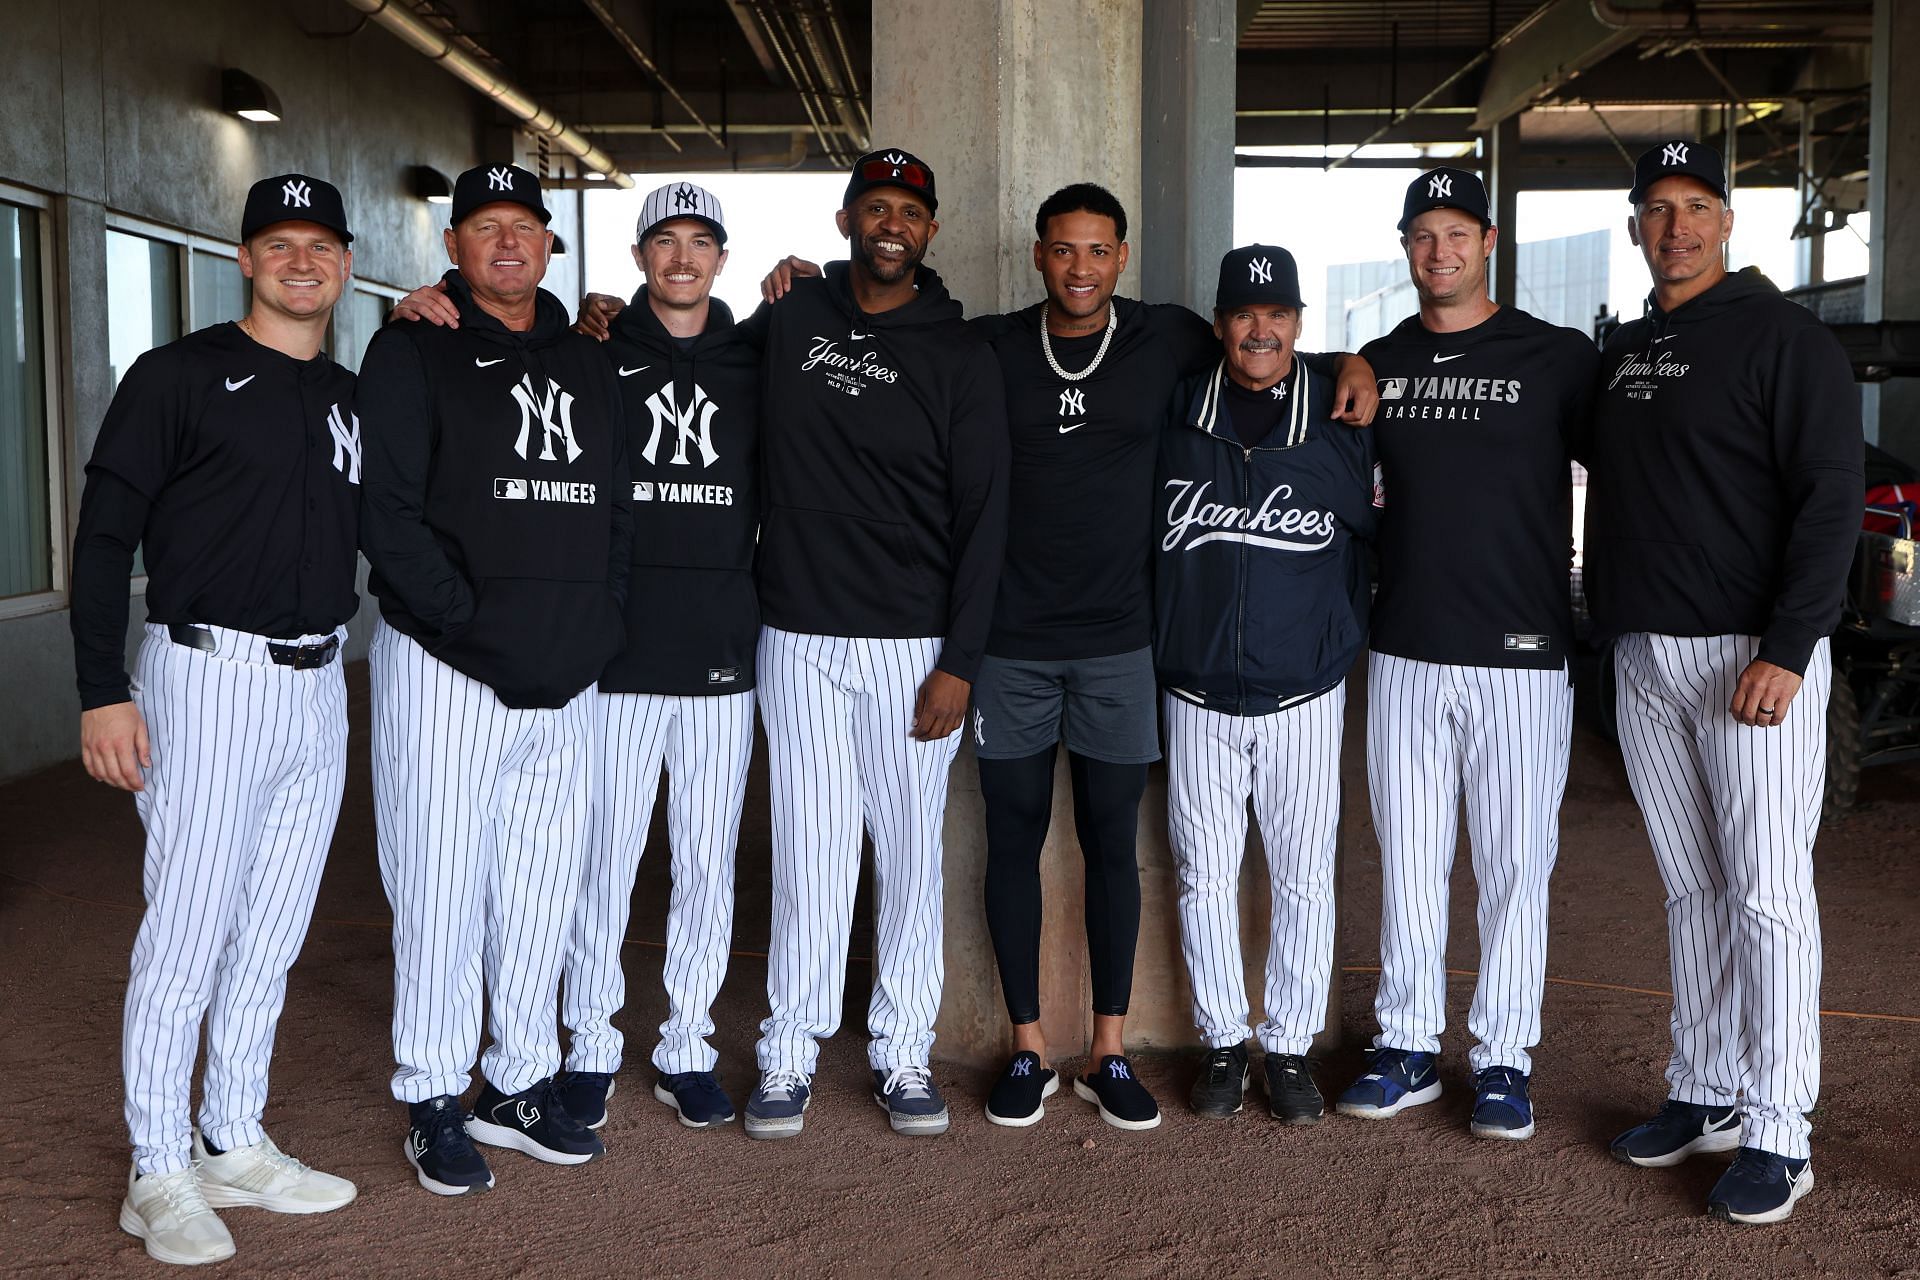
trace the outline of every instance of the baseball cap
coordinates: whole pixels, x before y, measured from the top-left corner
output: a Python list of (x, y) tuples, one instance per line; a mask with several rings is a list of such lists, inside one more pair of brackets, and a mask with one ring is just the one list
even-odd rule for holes
[(259, 180), (249, 190), (243, 213), (240, 239), (245, 242), (262, 229), (280, 222), (303, 221), (315, 223), (338, 233), (344, 243), (351, 244), (353, 237), (348, 228), (341, 192), (329, 182), (303, 174), (290, 173)]
[(1703, 183), (1724, 201), (1727, 195), (1724, 162), (1719, 152), (1708, 144), (1682, 139), (1675, 139), (1658, 144), (1641, 154), (1636, 162), (1634, 184), (1629, 194), (1629, 202), (1636, 205), (1642, 202), (1648, 188), (1664, 178), (1675, 176), (1690, 176)]
[(1398, 230), (1404, 233), (1411, 222), (1422, 214), (1437, 208), (1452, 208), (1462, 211), (1486, 224), (1490, 222), (1488, 198), (1484, 184), (1478, 175), (1464, 169), (1442, 166), (1422, 173), (1407, 188)]
[(1261, 243), (1231, 249), (1221, 260), (1215, 303), (1216, 312), (1256, 303), (1300, 308), (1306, 305), (1301, 301), (1297, 267), (1294, 257), (1284, 248)]
[(476, 209), (492, 203), (507, 202), (519, 204), (536, 213), (544, 224), (551, 221), (551, 214), (544, 205), (539, 178), (535, 174), (517, 165), (476, 166), (461, 173), (455, 181), (450, 220), (455, 226)]
[(636, 243), (644, 240), (662, 223), (681, 218), (692, 218), (707, 224), (717, 234), (720, 245), (725, 246), (727, 237), (721, 205), (711, 192), (689, 182), (679, 182), (658, 187), (646, 196), (637, 223)]
[(849, 206), (857, 196), (870, 189), (882, 186), (900, 187), (919, 195), (927, 205), (929, 212), (937, 212), (934, 173), (930, 167), (909, 152), (895, 148), (870, 152), (855, 161), (841, 207)]

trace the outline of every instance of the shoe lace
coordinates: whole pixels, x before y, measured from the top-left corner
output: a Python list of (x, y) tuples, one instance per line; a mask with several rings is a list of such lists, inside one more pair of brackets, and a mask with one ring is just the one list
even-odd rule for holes
[(882, 1087), (883, 1096), (892, 1096), (897, 1092), (904, 1098), (912, 1100), (923, 1100), (931, 1097), (931, 1072), (925, 1066), (909, 1065), (894, 1068), (887, 1076)]
[(1311, 1086), (1311, 1078), (1306, 1059), (1296, 1055), (1285, 1055), (1279, 1062), (1283, 1086), (1289, 1089), (1302, 1089)]
[(770, 1101), (790, 1101), (795, 1093), (806, 1084), (806, 1077), (800, 1072), (789, 1069), (767, 1071), (763, 1077), (760, 1090), (761, 1094)]
[(1209, 1055), (1206, 1062), (1206, 1069), (1209, 1086), (1224, 1085), (1236, 1070), (1235, 1056), (1230, 1049), (1214, 1049)]
[(176, 1218), (183, 1221), (194, 1216), (213, 1213), (204, 1197), (197, 1167), (191, 1167), (159, 1178), (154, 1188), (165, 1201), (169, 1209)]
[(1773, 1163), (1764, 1152), (1757, 1148), (1741, 1147), (1737, 1151), (1726, 1177), (1760, 1185), (1766, 1184), (1772, 1180)]
[(444, 1151), (468, 1145), (469, 1141), (463, 1114), (457, 1105), (450, 1105), (430, 1112), (428, 1124), (428, 1138), (430, 1147)]
[(1477, 1091), (1513, 1094), (1521, 1091), (1522, 1074), (1512, 1068), (1504, 1067), (1490, 1067), (1479, 1072), (1476, 1078)]

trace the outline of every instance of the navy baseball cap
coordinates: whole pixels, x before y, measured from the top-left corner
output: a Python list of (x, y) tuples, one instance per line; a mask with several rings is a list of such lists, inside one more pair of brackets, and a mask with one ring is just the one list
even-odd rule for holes
[(489, 204), (505, 202), (520, 204), (537, 214), (543, 224), (550, 222), (551, 214), (544, 204), (539, 177), (517, 165), (477, 165), (461, 173), (455, 182), (450, 221), (455, 226), (475, 210)]
[(1642, 153), (1636, 162), (1634, 184), (1629, 193), (1629, 203), (1636, 205), (1641, 204), (1649, 187), (1665, 178), (1675, 176), (1688, 176), (1700, 181), (1724, 201), (1727, 196), (1724, 161), (1719, 152), (1708, 144), (1682, 139), (1675, 139), (1657, 145)]
[(250, 187), (244, 208), (240, 238), (244, 242), (266, 227), (282, 222), (301, 221), (315, 223), (339, 234), (344, 244), (351, 244), (354, 238), (348, 228), (342, 196), (338, 189), (326, 181), (299, 173), (290, 173), (260, 180)]
[(1305, 305), (1301, 299), (1297, 267), (1294, 257), (1284, 248), (1261, 243), (1231, 249), (1221, 260), (1215, 303), (1216, 312), (1252, 304), (1263, 304), (1300, 308)]
[(849, 207), (857, 196), (875, 187), (888, 186), (903, 188), (919, 196), (925, 203), (930, 213), (937, 212), (934, 172), (926, 163), (910, 153), (896, 148), (868, 152), (855, 161), (843, 199), (842, 208)]
[(1441, 166), (1423, 173), (1408, 186), (1403, 203), (1403, 213), (1397, 227), (1403, 234), (1414, 219), (1427, 212), (1439, 208), (1457, 209), (1479, 220), (1483, 226), (1490, 225), (1489, 204), (1485, 187), (1479, 175), (1463, 169)]

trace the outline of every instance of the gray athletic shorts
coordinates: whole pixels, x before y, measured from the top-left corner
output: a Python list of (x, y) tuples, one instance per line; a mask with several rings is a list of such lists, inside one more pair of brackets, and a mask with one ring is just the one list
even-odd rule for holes
[(1034, 661), (984, 656), (972, 689), (972, 709), (967, 728), (978, 757), (990, 759), (1021, 759), (1049, 749), (1064, 737), (1070, 751), (1103, 762), (1122, 764), (1148, 763), (1160, 759), (1157, 711), (1157, 687), (1149, 648), (1116, 655), (1060, 661)]

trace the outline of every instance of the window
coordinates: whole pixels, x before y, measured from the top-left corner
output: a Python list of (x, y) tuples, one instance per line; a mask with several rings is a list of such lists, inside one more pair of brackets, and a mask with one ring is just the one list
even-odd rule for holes
[(384, 323), (386, 315), (403, 293), (387, 286), (365, 282), (357, 282), (336, 309), (334, 331), (338, 340), (331, 354), (342, 365), (357, 372), (368, 344)]
[(107, 230), (109, 354), (115, 388), (136, 359), (145, 352), (183, 336), (184, 317), (181, 293), (180, 256), (176, 245), (115, 229)]
[(190, 273), (192, 280), (192, 329), (198, 329), (222, 322), (237, 322), (246, 315), (250, 301), (247, 285), (232, 250), (219, 255), (195, 248), (190, 253)]
[(50, 592), (54, 588), (56, 549), (52, 532), (61, 514), (55, 495), (55, 470), (50, 464), (51, 416), (48, 403), (49, 374), (44, 326), (47, 298), (45, 208), (31, 194), (0, 187), (0, 600)]

